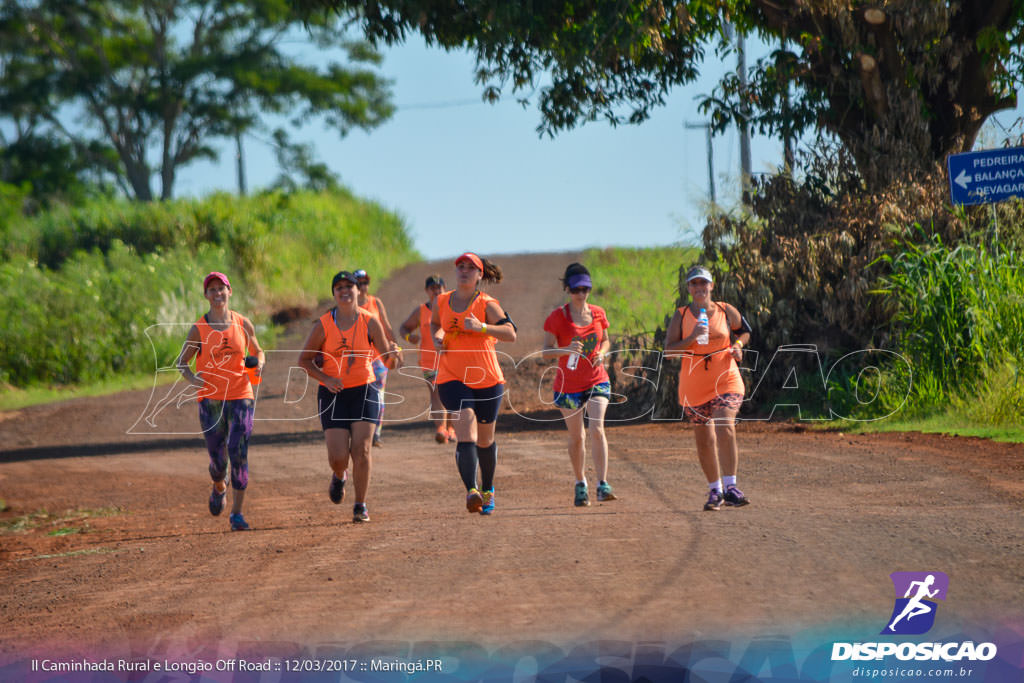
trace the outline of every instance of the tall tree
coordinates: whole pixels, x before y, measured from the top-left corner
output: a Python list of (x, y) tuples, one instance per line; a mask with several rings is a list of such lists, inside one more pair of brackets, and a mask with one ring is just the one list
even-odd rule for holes
[[(349, 40), (335, 20), (300, 18), (284, 0), (4, 0), (0, 6), (0, 126), (8, 129), (6, 149), (24, 140), (54, 140), (63, 143), (76, 157), (113, 178), (125, 193), (139, 200), (153, 200), (152, 175), (160, 177), (159, 198), (171, 198), (178, 171), (195, 160), (216, 158), (216, 139), (231, 139), (264, 124), (264, 114), (286, 115), (295, 128), (316, 117), (342, 135), (354, 127), (370, 129), (385, 121), (393, 111), (388, 83), (370, 67), (380, 64), (381, 56), (364, 40)], [(324, 50), (341, 50), (349, 64), (332, 62), (320, 69), (283, 50), (286, 41), (298, 36)]]
[(505, 88), (524, 98), (539, 91), (540, 131), (551, 134), (600, 117), (615, 123), (643, 121), (673, 87), (693, 81), (712, 47), (719, 59), (731, 48), (722, 39), (727, 20), (743, 34), (758, 34), (779, 49), (752, 68), (748, 85), (732, 71), (705, 104), (720, 128), (734, 121), (789, 141), (811, 127), (834, 135), (849, 149), (869, 186), (885, 184), (909, 162), (925, 170), (948, 154), (969, 148), (987, 116), (1016, 104), (1015, 91), (1024, 73), (1024, 3), (1013, 0), (641, 0), (616, 2), (599, 0), (291, 0), (312, 17), (328, 9), (361, 26), (370, 39), (390, 43), (402, 41), (411, 31), (421, 32), (429, 44), (474, 50), (485, 95), (494, 99)]

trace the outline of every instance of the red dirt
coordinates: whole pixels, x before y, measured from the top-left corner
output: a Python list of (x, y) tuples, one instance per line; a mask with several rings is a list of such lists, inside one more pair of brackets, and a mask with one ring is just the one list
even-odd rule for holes
[[(744, 508), (702, 513), (704, 486), (688, 425), (677, 423), (610, 425), (611, 480), (621, 499), (577, 510), (572, 504), (572, 479), (561, 422), (536, 399), (536, 373), (510, 377), (509, 388), (523, 417), (507, 410), (499, 419), (498, 509), (491, 518), (467, 514), (450, 446), (436, 445), (422, 416), (427, 394), (413, 379), (392, 377), (389, 390), (410, 400), (388, 409), (383, 447), (375, 450), (368, 525), (351, 524), (349, 501), (334, 507), (326, 497), (329, 472), (311, 390), (305, 393), (291, 351), (272, 354), (257, 406), (257, 423), (249, 452), (251, 479), (245, 510), (254, 531), (231, 534), (225, 517), (212, 518), (206, 509), (209, 481), (194, 403), (171, 404), (146, 425), (148, 391), (34, 407), (0, 415), (0, 522), (45, 510), (63, 517), (25, 530), (0, 532), (1, 652), (8, 658), (50, 647), (65, 652), (120, 653), (234, 651), (256, 644), (282, 654), (332, 644), (404, 641), (470, 641), (486, 648), (512, 642), (668, 641), (796, 633), (850, 622), (869, 625), (861, 637), (872, 640), (893, 607), (891, 571), (937, 570), (949, 573), (951, 589), (940, 615), (946, 632), (979, 624), (1024, 625), (1024, 447), (973, 439), (905, 434), (857, 436), (748, 422), (739, 426), (740, 484), (754, 503)], [(508, 281), (491, 289), (520, 326), (520, 341), (501, 349), (518, 358), (540, 348), (542, 318), (563, 299), (556, 279), (572, 255), (498, 257)], [(423, 278), (434, 269), (449, 277), (450, 264), (408, 266), (378, 289), (396, 327), (423, 298)], [(296, 349), (310, 323), (309, 317), (293, 324), (282, 345)], [(61, 527), (79, 530), (65, 535), (49, 535)]]

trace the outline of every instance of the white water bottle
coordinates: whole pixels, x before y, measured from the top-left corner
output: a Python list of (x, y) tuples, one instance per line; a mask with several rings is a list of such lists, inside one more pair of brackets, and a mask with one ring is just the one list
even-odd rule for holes
[[(576, 370), (578, 363), (580, 354), (573, 352), (575, 353), (571, 353), (567, 362), (567, 366), (568, 370)], [(576, 337), (572, 340), (575, 341)]]
[(697, 344), (705, 345), (709, 343), (708, 317), (704, 308), (701, 308), (698, 318), (698, 324), (704, 326), (704, 331), (697, 336), (696, 341)]

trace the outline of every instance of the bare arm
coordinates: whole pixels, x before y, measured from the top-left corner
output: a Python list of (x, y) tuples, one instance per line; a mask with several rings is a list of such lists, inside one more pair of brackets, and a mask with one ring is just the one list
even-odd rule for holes
[(401, 325), (399, 331), (401, 337), (415, 344), (419, 342), (419, 307), (417, 307)]
[(371, 316), (368, 321), (368, 330), (372, 343), (382, 355), (395, 360), (393, 367), (401, 367), (403, 360), (402, 353), (402, 349), (393, 341), (388, 340), (385, 332), (386, 330), (381, 321)]
[(677, 309), (669, 324), (666, 334), (666, 339), (663, 351), (665, 356), (678, 356), (695, 342), (697, 327), (685, 338), (682, 337), (682, 316)]
[(197, 326), (193, 325), (190, 330), (180, 353), (176, 361), (176, 367), (188, 383), (194, 386), (201, 387), (205, 384), (199, 374), (193, 372), (190, 366), (190, 362), (198, 353), (201, 347), (201, 343), (200, 334)]
[(328, 375), (316, 366), (314, 362), (326, 338), (321, 320), (317, 320), (314, 324), (305, 341), (298, 360), (299, 366), (311, 377), (324, 384), (330, 390), (335, 393), (341, 390), (342, 384), (340, 379)]
[(515, 342), (517, 337), (516, 331), (511, 322), (498, 323), (508, 317), (495, 301), (488, 301), (485, 314), (486, 326), (470, 313), (465, 317), (465, 326), (468, 331), (477, 332), (482, 332), (501, 341)]
[(557, 347), (557, 337), (553, 333), (545, 331), (544, 347), (542, 353), (542, 358), (555, 358), (575, 353), (582, 353), (583, 345), (582, 341), (578, 339), (573, 339), (567, 347)]
[(382, 323), (385, 336), (388, 342), (394, 342), (396, 341), (392, 327), (387, 315), (386, 309), (381, 299), (378, 296), (377, 301), (377, 306), (380, 317), (380, 322)]
[[(254, 326), (248, 319), (243, 319), (243, 328), (247, 337), (247, 348), (251, 355), (257, 356), (258, 364), (256, 371), (257, 376), (261, 376), (266, 361), (264, 351), (261, 347), (256, 337)], [(250, 352), (255, 351), (255, 353)]]

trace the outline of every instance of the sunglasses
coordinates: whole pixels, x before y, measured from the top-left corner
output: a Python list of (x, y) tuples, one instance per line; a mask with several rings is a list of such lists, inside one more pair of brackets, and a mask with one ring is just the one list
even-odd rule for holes
[(575, 294), (585, 293), (591, 291), (591, 287), (580, 286), (582, 287), (578, 287), (570, 288), (570, 293)]

